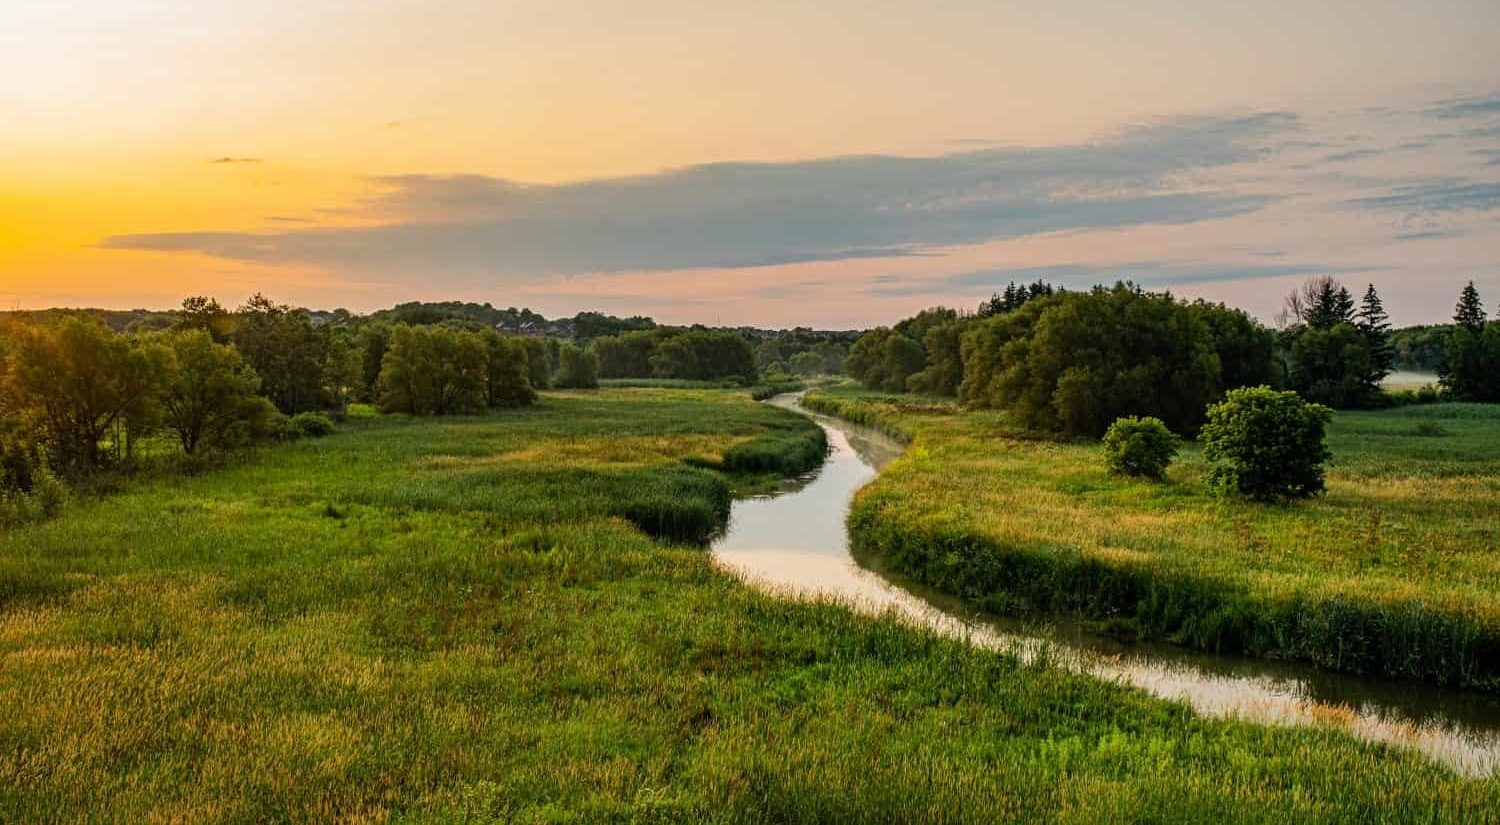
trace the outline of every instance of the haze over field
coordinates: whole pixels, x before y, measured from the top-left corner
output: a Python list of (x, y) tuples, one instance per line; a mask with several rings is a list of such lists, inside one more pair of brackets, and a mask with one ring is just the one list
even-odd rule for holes
[(236, 303), (257, 290), (297, 304), (367, 310), (411, 299), (495, 300), (562, 316), (586, 307), (677, 322), (852, 327), (888, 322), (926, 304), (971, 305), (1012, 279), (1078, 286), (1119, 278), (1240, 305), (1269, 320), (1292, 285), (1319, 273), (1378, 286), (1398, 325), (1445, 320), (1462, 283), (1500, 290), (1500, 93), (1500, 5), (1482, 0), (1293, 4), (1029, 2), (755, 4), (734, 8), (666, 0), (636, 3), (188, 2), (176, 0), (5, 3), (0, 21), (0, 306), (168, 306), (199, 292)]

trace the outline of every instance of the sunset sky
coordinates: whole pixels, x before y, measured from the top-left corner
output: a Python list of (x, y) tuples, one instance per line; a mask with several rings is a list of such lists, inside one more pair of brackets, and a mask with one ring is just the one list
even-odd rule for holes
[(969, 307), (1010, 280), (1046, 279), (1073, 288), (1118, 278), (1240, 305), (1270, 321), (1284, 293), (1310, 274), (1332, 274), (1357, 288), (1376, 283), (1399, 324), (1446, 320), (1461, 284), (1474, 279), (1492, 310), (1500, 308), (1500, 3), (1490, 0), (1264, 2), (1062, 0), (1027, 2), (856, 0), (797, 2), (361, 0), (0, 0), (0, 307), (171, 307), (191, 293), (237, 304), (256, 291), (298, 305), (366, 311), (408, 300), (475, 300), (563, 315), (589, 308), (674, 322), (842, 327), (887, 323), (934, 303)]

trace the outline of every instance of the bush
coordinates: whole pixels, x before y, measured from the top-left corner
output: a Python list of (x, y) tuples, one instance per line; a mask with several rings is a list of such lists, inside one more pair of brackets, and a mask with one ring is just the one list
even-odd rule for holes
[(329, 416), (323, 413), (305, 412), (291, 417), (288, 423), (288, 429), (296, 437), (318, 438), (330, 435), (335, 431), (335, 424)]
[(1178, 439), (1159, 418), (1151, 417), (1132, 417), (1120, 417), (1108, 429), (1103, 439), (1105, 463), (1111, 473), (1146, 478), (1159, 481), (1165, 478), (1166, 470), (1178, 452)]
[(1324, 489), (1323, 464), (1330, 455), (1324, 443), (1325, 430), (1333, 411), (1321, 404), (1309, 403), (1292, 391), (1276, 391), (1264, 386), (1230, 391), (1223, 402), (1210, 406), (1200, 437), (1205, 458), (1216, 465), (1209, 476), (1215, 489), (1222, 494), (1240, 494), (1257, 501), (1275, 501), (1313, 496)]
[(593, 389), (599, 386), (599, 355), (591, 348), (583, 348), (569, 344), (562, 346), (559, 355), (559, 368), (554, 383), (557, 388)]

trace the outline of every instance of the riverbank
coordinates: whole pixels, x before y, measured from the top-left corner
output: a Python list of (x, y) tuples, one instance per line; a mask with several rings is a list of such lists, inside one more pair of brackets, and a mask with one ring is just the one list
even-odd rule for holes
[(760, 480), (716, 470), (728, 449), (792, 418), (733, 392), (609, 391), (546, 393), (537, 407), (476, 417), (355, 422), (327, 439), (279, 446), (218, 474), (147, 481), (49, 522), (0, 535), (0, 821), (669, 822), (1087, 822), (1133, 820), (1240, 822), (1480, 821), (1500, 810), (1500, 779), (1468, 780), (1410, 751), (1360, 742), (1330, 727), (1283, 729), (1196, 717), (1187, 706), (1002, 651), (980, 650), (889, 618), (861, 617), (838, 605), (791, 603), (740, 584), (698, 547), (652, 540), (621, 513), (634, 494), (655, 484), (708, 507), (718, 494), (676, 481), (680, 472), (749, 490)]
[(962, 412), (951, 402), (874, 395), (843, 387), (811, 393), (805, 404), (913, 438), (911, 451), (857, 497), (849, 522), (855, 546), (891, 569), (1000, 615), (1040, 616), (1063, 613), (1085, 616), (1100, 630), (1123, 637), (1160, 639), (1205, 650), (1306, 661), (1327, 669), (1500, 691), (1500, 574), (1495, 514), (1500, 511), (1500, 407), (1438, 405), (1337, 416), (1329, 434), (1335, 456), (1326, 497), (1283, 508), (1217, 500), (1209, 493), (1196, 449), (1188, 448), (1164, 485), (1118, 479), (1105, 474), (1095, 444), (1038, 440), (1016, 430), (994, 413)]

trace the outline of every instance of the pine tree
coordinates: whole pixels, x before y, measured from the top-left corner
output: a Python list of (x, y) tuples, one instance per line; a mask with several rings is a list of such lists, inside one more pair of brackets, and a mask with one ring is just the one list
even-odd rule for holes
[(1456, 399), (1462, 401), (1492, 401), (1500, 392), (1495, 374), (1500, 372), (1500, 352), (1490, 352), (1500, 348), (1500, 344), (1490, 345), (1497, 337), (1495, 330), (1486, 331), (1486, 316), (1477, 290), (1471, 280), (1462, 290), (1454, 315), (1455, 324), (1445, 348), (1445, 364), (1439, 375), (1442, 386)]
[(1389, 341), (1390, 320), (1373, 284), (1368, 284), (1359, 309), (1355, 316), (1355, 325), (1365, 338), (1370, 354), (1370, 368), (1362, 378), (1363, 385), (1372, 398), (1378, 393), (1381, 382), (1391, 372), (1394, 365), (1394, 351)]
[(1476, 334), (1481, 333), (1486, 321), (1486, 317), (1480, 297), (1473, 281), (1469, 281), (1462, 291), (1455, 311), (1454, 320), (1456, 324)]

